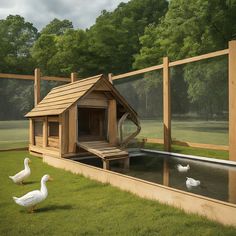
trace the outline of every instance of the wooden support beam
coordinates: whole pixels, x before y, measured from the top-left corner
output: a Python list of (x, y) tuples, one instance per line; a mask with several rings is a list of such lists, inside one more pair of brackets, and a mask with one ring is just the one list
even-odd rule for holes
[(109, 72), (108, 77), (109, 82), (113, 84), (113, 80), (112, 79), (113, 75), (114, 74), (110, 73)]
[(236, 181), (236, 172), (233, 170), (229, 169), (228, 174), (228, 190), (229, 202), (236, 204), (236, 189), (235, 185)]
[(169, 186), (169, 168), (167, 160), (164, 160), (163, 165), (163, 185), (168, 186)]
[(77, 77), (78, 79), (77, 74), (78, 73), (71, 73), (71, 83), (75, 82), (76, 80), (77, 82)]
[(164, 57), (163, 60), (163, 116), (164, 134), (164, 150), (166, 151), (170, 151), (171, 149), (171, 93), (170, 86), (169, 67), (169, 62), (168, 57)]
[(31, 145), (35, 145), (34, 136), (34, 123), (33, 119), (30, 118), (29, 121), (29, 144)]
[(110, 100), (109, 99), (108, 106), (108, 139), (110, 144), (116, 145), (117, 143), (117, 107), (116, 100), (114, 99)]
[(60, 115), (59, 118), (59, 154), (61, 158), (64, 153), (64, 129), (65, 117), (65, 113), (64, 113)]
[(124, 159), (124, 168), (125, 170), (129, 170), (130, 164), (130, 158), (128, 155), (128, 157)]
[(109, 160), (105, 160), (104, 158), (103, 163), (103, 169), (108, 170), (110, 169), (110, 161)]
[(48, 117), (46, 116), (44, 121), (43, 124), (43, 147), (47, 147), (48, 145)]
[(76, 151), (77, 133), (77, 105), (75, 105), (71, 107), (68, 113), (69, 113), (67, 118), (67, 124), (66, 124), (68, 132), (67, 137), (68, 135), (68, 152), (71, 153), (75, 152)]
[(236, 161), (236, 40), (229, 42), (229, 61), (228, 59), (229, 67), (229, 84), (228, 82), (229, 90), (229, 160), (234, 161)]
[(40, 75), (41, 77), (40, 73), (40, 69), (38, 68), (36, 68), (34, 72), (35, 77), (34, 80), (34, 105), (36, 106), (40, 101)]

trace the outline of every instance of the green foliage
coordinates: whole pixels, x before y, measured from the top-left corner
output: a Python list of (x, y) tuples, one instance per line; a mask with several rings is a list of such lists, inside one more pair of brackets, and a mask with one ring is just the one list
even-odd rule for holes
[[(227, 1), (215, 0), (211, 1), (199, 0), (197, 1), (171, 0), (168, 11), (158, 26), (151, 25), (146, 28), (144, 35), (139, 38), (142, 45), (140, 52), (135, 58), (134, 68), (141, 68), (163, 62), (161, 57), (168, 56), (171, 61), (189, 57), (227, 48), (229, 40), (232, 40), (236, 32), (236, 22), (231, 19), (236, 11), (236, 1)], [(223, 112), (227, 111), (227, 63), (223, 57), (222, 61), (214, 61), (206, 63), (197, 63), (190, 64), (183, 68), (174, 68), (172, 75), (172, 98), (174, 102), (173, 112), (176, 113), (196, 112), (206, 118), (211, 118), (215, 115), (220, 115), (225, 118)]]
[[(7, 235), (79, 235), (170, 235), (220, 235), (224, 236), (235, 235), (235, 227), (228, 227), (215, 223), (193, 214), (187, 214), (180, 210), (157, 202), (140, 198), (130, 193), (121, 191), (118, 189), (109, 185), (90, 180), (84, 177), (67, 172), (63, 170), (56, 169), (43, 163), (41, 159), (31, 156), (30, 157), (32, 161), (31, 166), (32, 173), (27, 182), (24, 186), (18, 186), (12, 183), (8, 176), (22, 169), (23, 161), (24, 157), (29, 156), (27, 152), (2, 152), (0, 155), (0, 190), (2, 194), (0, 196), (0, 235)], [(34, 214), (28, 214), (25, 209), (15, 204), (11, 196), (20, 196), (32, 190), (39, 189), (40, 185), (39, 181), (44, 174), (50, 174), (55, 181), (47, 183), (48, 191), (48, 196), (46, 200), (40, 204)]]
[(133, 56), (138, 53), (140, 47), (139, 38), (144, 32), (145, 27), (151, 24), (158, 24), (160, 19), (166, 12), (168, 4), (166, 0), (132, 0), (125, 4), (125, 3), (120, 4), (112, 13), (103, 11), (101, 16), (98, 17), (95, 25), (90, 28), (88, 32), (89, 38), (89, 50), (95, 57), (90, 59), (97, 61), (94, 64), (100, 72), (107, 73), (109, 72), (118, 73), (126, 72), (132, 69), (132, 64), (134, 60)]
[(53, 57), (57, 51), (56, 44), (56, 35), (52, 34), (42, 34), (35, 43), (32, 49), (32, 55), (36, 62), (38, 67), (41, 69), (44, 74), (53, 75), (54, 75), (55, 70), (54, 66)]
[[(102, 73), (112, 73), (117, 74), (132, 70), (162, 63), (162, 57), (168, 55), (171, 61), (227, 48), (228, 41), (236, 37), (236, 23), (234, 19), (236, 10), (236, 0), (230, 0), (225, 1), (219, 0), (206, 1), (204, 0), (190, 1), (178, 0), (132, 0), (127, 3), (121, 3), (113, 12), (102, 11), (95, 24), (86, 30), (74, 29), (71, 21), (55, 19), (45, 26), (39, 34), (32, 24), (26, 21), (20, 16), (9, 16), (4, 20), (0, 20), (0, 72), (26, 74), (32, 74), (34, 68), (39, 67), (44, 75), (64, 76), (69, 77), (71, 72), (78, 72), (80, 78)], [(227, 61), (223, 59), (215, 62), (210, 61), (206, 63), (197, 63), (171, 69), (172, 112), (179, 115), (189, 113), (193, 113), (207, 119), (220, 116), (222, 120), (227, 118)], [(143, 75), (145, 79), (128, 84), (121, 89), (122, 94), (127, 97), (142, 116), (147, 118), (161, 116), (162, 98), (162, 76), (154, 73)], [(33, 105), (32, 84), (0, 80), (0, 105), (2, 109), (0, 119), (20, 119)], [(42, 82), (42, 94), (44, 95), (57, 83), (47, 82)], [(130, 97), (133, 93), (135, 98)]]
[(73, 25), (71, 21), (64, 19), (65, 20), (60, 20), (56, 18), (55, 18), (47, 25), (42, 29), (40, 33), (43, 34), (50, 34), (61, 35), (65, 33), (68, 29), (73, 29)]
[[(10, 73), (27, 74), (31, 74), (35, 66), (35, 63), (30, 53), (30, 49), (35, 41), (38, 35), (37, 29), (30, 23), (25, 21), (23, 17), (17, 15), (15, 16), (10, 15), (4, 20), (0, 20), (0, 53), (1, 57), (0, 64), (0, 72)], [(19, 118), (31, 108), (33, 103), (32, 96), (33, 91), (30, 83), (25, 82), (21, 81), (9, 80), (0, 80), (0, 104), (1, 110), (0, 115), (0, 119), (7, 119), (14, 117), (15, 119)]]
[(163, 56), (167, 56), (172, 60), (180, 59), (213, 51), (227, 48), (228, 44), (228, 41), (232, 40), (236, 32), (236, 23), (232, 20), (233, 14), (236, 10), (236, 1), (228, 1), (214, 0), (210, 1), (200, 0), (195, 1), (193, 0), (188, 1), (180, 0), (171, 0), (168, 11), (160, 24), (155, 27), (151, 26), (147, 28), (144, 35), (140, 38), (142, 46), (140, 53), (136, 58), (135, 67), (147, 66), (146, 62), (152, 58), (160, 62)]
[(37, 29), (29, 22), (25, 22), (24, 18), (18, 15), (14, 16), (10, 15), (5, 19), (0, 21), (0, 39), (1, 37), (0, 46), (0, 53), (1, 57), (0, 64), (0, 68), (1, 72), (10, 73), (27, 73), (31, 72), (34, 67), (34, 63), (30, 54), (30, 49), (35, 41), (38, 35)]
[(57, 50), (55, 54), (52, 58), (52, 63), (55, 69), (57, 69), (56, 74), (63, 75), (70, 75), (70, 73), (74, 71), (79, 72), (80, 76), (83, 76), (86, 69), (86, 66), (89, 62), (87, 53), (88, 47), (87, 37), (86, 33), (82, 30), (69, 30), (64, 33), (66, 34), (56, 38), (56, 50)]

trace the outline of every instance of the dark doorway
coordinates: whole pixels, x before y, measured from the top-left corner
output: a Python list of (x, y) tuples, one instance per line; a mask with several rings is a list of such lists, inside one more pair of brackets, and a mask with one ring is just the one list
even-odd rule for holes
[(96, 108), (78, 108), (78, 140), (102, 140), (106, 139), (107, 124), (106, 120), (106, 109)]

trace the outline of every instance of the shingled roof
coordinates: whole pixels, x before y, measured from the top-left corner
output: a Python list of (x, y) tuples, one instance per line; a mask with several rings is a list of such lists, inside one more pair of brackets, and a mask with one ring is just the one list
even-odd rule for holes
[(34, 108), (30, 112), (25, 115), (25, 117), (34, 117), (54, 115), (60, 115), (85, 96), (91, 91), (98, 86), (102, 84), (106, 86), (120, 104), (122, 104), (125, 109), (130, 115), (133, 121), (137, 124), (137, 113), (133, 109), (108, 80), (102, 75), (96, 75), (98, 76), (91, 77), (84, 79), (79, 80), (75, 82), (53, 88), (41, 102)]
[(39, 116), (56, 115), (62, 114), (65, 111), (76, 102), (84, 95), (100, 80), (104, 78), (103, 75), (98, 75), (96, 76), (79, 80), (75, 82), (57, 87), (53, 88), (41, 102), (34, 108), (28, 113), (24, 116), (27, 117), (35, 117)]

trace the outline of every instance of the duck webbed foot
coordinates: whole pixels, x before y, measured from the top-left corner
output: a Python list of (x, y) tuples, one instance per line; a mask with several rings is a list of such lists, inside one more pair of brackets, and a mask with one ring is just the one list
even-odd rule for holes
[(28, 213), (34, 213), (35, 207), (37, 206), (33, 206), (28, 209)]

